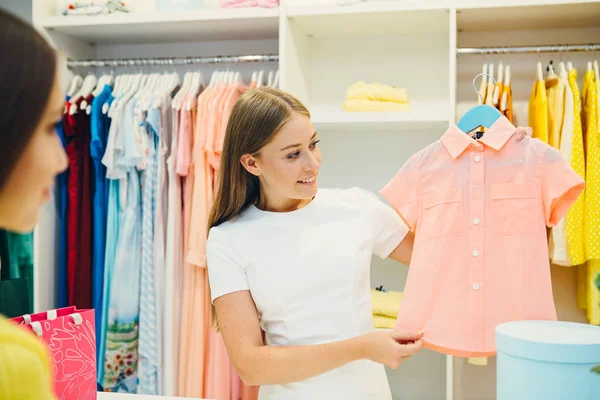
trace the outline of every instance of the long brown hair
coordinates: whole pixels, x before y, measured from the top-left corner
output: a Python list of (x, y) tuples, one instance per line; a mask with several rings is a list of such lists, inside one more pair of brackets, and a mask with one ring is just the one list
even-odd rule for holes
[(310, 113), (301, 102), (289, 94), (277, 89), (269, 87), (256, 88), (243, 93), (234, 106), (227, 125), (214, 199), (210, 211), (208, 223), (208, 229), (221, 224), (237, 216), (249, 205), (257, 202), (260, 195), (259, 179), (245, 170), (240, 160), (243, 154), (259, 155), (260, 151), (276, 134), (287, 121), (296, 113), (310, 117)]
[(34, 133), (48, 101), (52, 87), (55, 81), (57, 57), (55, 52), (48, 43), (31, 25), (10, 13), (0, 8), (0, 60), (0, 96), (2, 100), (2, 113), (0, 113), (0, 190), (2, 189), (17, 162)]
[[(275, 88), (262, 87), (255, 89), (251, 89), (242, 94), (234, 106), (231, 113), (227, 126), (215, 192), (209, 215), (208, 230), (225, 222), (237, 216), (248, 206), (257, 202), (260, 196), (260, 185), (257, 177), (249, 173), (242, 165), (241, 158), (244, 154), (250, 154), (257, 157), (264, 146), (269, 143), (285, 123), (297, 113), (310, 117), (310, 113), (300, 101), (291, 95)], [(214, 306), (211, 319), (216, 322)]]

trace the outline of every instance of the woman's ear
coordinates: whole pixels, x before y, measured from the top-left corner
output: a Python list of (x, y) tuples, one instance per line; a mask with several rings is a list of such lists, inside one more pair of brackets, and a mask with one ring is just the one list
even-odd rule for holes
[(245, 154), (241, 156), (240, 161), (243, 166), (247, 171), (253, 175), (257, 176), (261, 175), (260, 169), (259, 168), (256, 163), (256, 158), (253, 156), (249, 154)]

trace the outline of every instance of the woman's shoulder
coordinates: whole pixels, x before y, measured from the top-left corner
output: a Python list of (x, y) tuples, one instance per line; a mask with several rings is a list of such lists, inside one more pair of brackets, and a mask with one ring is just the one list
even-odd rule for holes
[(372, 198), (376, 198), (375, 194), (365, 189), (354, 186), (356, 187), (344, 188), (335, 188), (319, 189), (319, 195), (322, 195), (325, 200), (340, 205), (346, 204), (351, 205), (360, 205), (364, 203), (366, 199)]

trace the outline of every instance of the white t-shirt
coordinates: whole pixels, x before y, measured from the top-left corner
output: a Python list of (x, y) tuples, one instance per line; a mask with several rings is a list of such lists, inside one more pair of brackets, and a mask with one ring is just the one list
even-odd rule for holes
[[(311, 203), (296, 211), (283, 213), (262, 211), (251, 205), (237, 217), (210, 230), (207, 246), (207, 261), (212, 299), (237, 291), (250, 290), (258, 310), (261, 328), (265, 331), (267, 344), (271, 346), (301, 346), (339, 341), (373, 331), (370, 285), (370, 261), (373, 253), (385, 259), (407, 234), (408, 229), (396, 212), (381, 202), (375, 195), (358, 188), (346, 189), (320, 189)], [(391, 395), (384, 367), (368, 360), (359, 360), (319, 376), (291, 384), (261, 386), (259, 400), (301, 399), (390, 400)]]

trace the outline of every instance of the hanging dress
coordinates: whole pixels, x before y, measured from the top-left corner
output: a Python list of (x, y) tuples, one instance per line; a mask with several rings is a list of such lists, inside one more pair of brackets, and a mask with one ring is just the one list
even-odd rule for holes
[(586, 304), (588, 320), (595, 325), (600, 325), (600, 291), (595, 284), (597, 278), (600, 274), (600, 139), (598, 130), (597, 111), (597, 88), (595, 80), (595, 74), (593, 70), (588, 70), (585, 75), (582, 93), (583, 117), (585, 124), (586, 166), (586, 193), (584, 229), (584, 241), (586, 253), (587, 265), (586, 275), (580, 274), (578, 278), (584, 281), (580, 285), (586, 287)]

